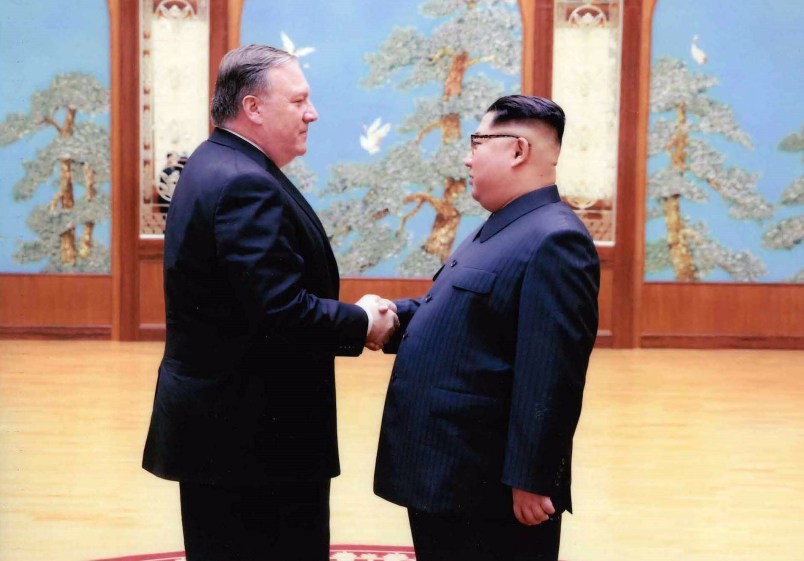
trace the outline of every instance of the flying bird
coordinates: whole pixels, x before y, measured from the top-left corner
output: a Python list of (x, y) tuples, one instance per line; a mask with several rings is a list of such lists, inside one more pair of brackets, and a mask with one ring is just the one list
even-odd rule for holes
[(363, 127), (365, 134), (360, 136), (360, 146), (370, 154), (376, 154), (380, 149), (379, 145), (382, 140), (389, 132), (391, 127), (390, 123), (386, 123), (383, 125), (380, 117), (377, 117), (368, 128), (364, 124)]
[(699, 65), (704, 65), (707, 61), (707, 56), (703, 50), (697, 46), (698, 35), (694, 35), (692, 39), (691, 48), (691, 54), (693, 58)]
[(289, 53), (299, 58), (306, 56), (314, 52), (316, 48), (310, 47), (304, 47), (297, 49), (296, 48), (293, 42), (286, 33), (280, 32), (283, 49)]

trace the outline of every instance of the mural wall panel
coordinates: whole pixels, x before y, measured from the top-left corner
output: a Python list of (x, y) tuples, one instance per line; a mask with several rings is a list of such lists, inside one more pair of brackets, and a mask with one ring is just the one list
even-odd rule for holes
[(0, 83), (0, 272), (19, 272), (109, 273), (110, 217), (109, 178), (110, 174), (109, 121), (109, 26), (106, 2), (101, 0), (55, 3), (44, 0), (32, 0), (24, 3), (6, 3), (0, 21), (0, 69), (3, 79)]
[(648, 170), (645, 280), (804, 283), (804, 213), (804, 158), (804, 102), (801, 97), (803, 56), (800, 47), (800, 32), (804, 25), (804, 14), (795, 0), (770, 0), (761, 4), (746, 2), (717, 3), (694, 0), (659, 1), (654, 15), (650, 109), (651, 113)]
[(516, 0), (481, 0), (466, 3), (443, 0), (408, 0), (393, 2), (354, 0), (346, 7), (343, 3), (311, 0), (302, 9), (294, 3), (265, 0), (247, 0), (242, 17), (241, 44), (264, 43), (282, 47), (299, 55), (321, 119), (312, 125), (308, 154), (286, 169), (314, 205), (332, 238), (342, 274), (390, 277), (431, 277), (459, 240), (480, 224), (485, 213), (466, 190), (467, 171), (462, 162), (468, 151), (468, 137), (487, 108), (498, 96), (520, 90), (521, 46), (521, 17)]
[(616, 193), (619, 127), (620, 82), (621, 14), (620, 0), (606, 0), (591, 2), (584, 0), (556, 0), (554, 35), (553, 82), (552, 98), (560, 104), (567, 114), (567, 123), (558, 170), (557, 182), (563, 198), (584, 221), (598, 244), (609, 245), (615, 242), (614, 213)]

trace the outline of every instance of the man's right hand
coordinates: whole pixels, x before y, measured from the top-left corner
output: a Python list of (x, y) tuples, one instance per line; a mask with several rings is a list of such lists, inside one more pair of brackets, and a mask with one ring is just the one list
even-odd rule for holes
[(371, 316), (371, 327), (367, 335), (365, 347), (370, 350), (375, 351), (380, 350), (390, 339), (395, 331), (399, 326), (399, 320), (396, 314), (396, 306), (392, 301), (382, 298), (376, 295), (369, 294), (362, 297), (356, 304), (361, 307)]

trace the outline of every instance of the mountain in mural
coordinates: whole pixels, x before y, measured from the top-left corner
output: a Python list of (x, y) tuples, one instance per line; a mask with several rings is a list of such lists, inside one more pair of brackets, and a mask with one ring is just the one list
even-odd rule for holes
[(715, 138), (720, 137), (750, 148), (751, 142), (747, 134), (738, 126), (730, 107), (707, 95), (707, 91), (719, 82), (714, 76), (689, 71), (683, 61), (666, 57), (658, 60), (652, 69), (650, 109), (656, 115), (649, 136), (649, 153), (651, 157), (664, 153), (669, 157), (668, 165), (650, 175), (648, 183), (648, 219), (664, 218), (666, 237), (646, 241), (646, 272), (654, 272), (672, 268), (677, 281), (699, 281), (717, 267), (738, 281), (753, 282), (767, 273), (763, 261), (748, 251), (734, 251), (724, 246), (709, 232), (705, 223), (695, 222), (682, 214), (683, 202), (705, 204), (711, 191), (718, 193), (729, 207), (729, 216), (735, 219), (760, 221), (772, 216), (774, 208), (757, 191), (758, 176), (738, 167), (726, 167), (726, 157), (715, 148)]
[[(479, 119), (489, 104), (503, 93), (503, 85), (480, 75), (467, 75), (471, 68), (482, 64), (511, 75), (519, 72), (521, 53), (520, 18), (516, 2), (496, 0), (428, 0), (420, 5), (420, 13), (427, 18), (446, 18), (428, 36), (413, 28), (395, 28), (377, 51), (366, 56), (369, 72), (363, 84), (369, 87), (383, 87), (395, 80), (397, 89), (409, 90), (436, 83), (440, 95), (416, 100), (415, 109), (395, 130), (408, 138), (386, 149), (381, 143), (389, 128), (378, 120), (364, 131), (363, 148), (377, 160), (367, 163), (336, 164), (323, 195), (332, 197), (332, 203), (320, 214), (337, 252), (341, 271), (346, 274), (359, 274), (391, 257), (403, 254), (407, 256), (398, 271), (401, 276), (429, 276), (451, 253), (462, 216), (485, 212), (471, 198), (466, 189), (466, 172), (462, 163), (469, 147), (462, 137), (461, 124), (467, 119)], [(432, 207), (436, 215), (428, 236), (415, 240), (404, 225), (426, 205)], [(441, 133), (436, 148), (423, 147), (424, 138), (435, 132)]]
[[(45, 129), (54, 131), (55, 135), (48, 145), (38, 150), (34, 160), (23, 162), (25, 173), (13, 188), (14, 200), (30, 200), (38, 188), (53, 182), (56, 192), (49, 204), (34, 206), (26, 223), (39, 236), (36, 241), (22, 242), (13, 259), (21, 263), (33, 263), (45, 260), (44, 272), (109, 272), (109, 249), (93, 240), (93, 232), (96, 224), (109, 218), (110, 208), (109, 195), (100, 187), (109, 181), (110, 171), (109, 133), (105, 128), (89, 120), (78, 120), (81, 114), (91, 115), (109, 111), (109, 91), (90, 75), (76, 72), (58, 75), (47, 88), (36, 92), (31, 99), (31, 111), (27, 114), (11, 113), (0, 126), (0, 146), (4, 146)], [(77, 198), (75, 187), (84, 186), (83, 197)], [(81, 234), (77, 240), (77, 228)]]
[[(799, 215), (786, 218), (771, 226), (763, 236), (763, 245), (770, 249), (778, 249), (791, 250), (800, 245), (804, 239), (804, 213)], [(781, 206), (797, 206), (804, 205), (804, 175), (800, 175), (782, 192), (781, 201)], [(779, 149), (785, 152), (802, 153), (802, 162), (804, 162), (804, 126), (800, 132), (789, 135), (780, 142)], [(790, 278), (789, 282), (804, 283), (804, 267), (799, 272)]]

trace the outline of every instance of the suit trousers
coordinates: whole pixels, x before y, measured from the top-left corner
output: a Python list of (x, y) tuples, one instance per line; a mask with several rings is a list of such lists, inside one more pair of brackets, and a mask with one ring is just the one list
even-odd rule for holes
[(182, 521), (187, 561), (329, 561), (329, 506), (330, 480), (321, 481), (223, 486), (181, 482), (180, 490)]
[(561, 515), (553, 516), (547, 521), (535, 526), (526, 526), (521, 524), (514, 518), (503, 520), (490, 520), (459, 518), (408, 509), (408, 513), (417, 561), (556, 561), (558, 557), (560, 537)]

